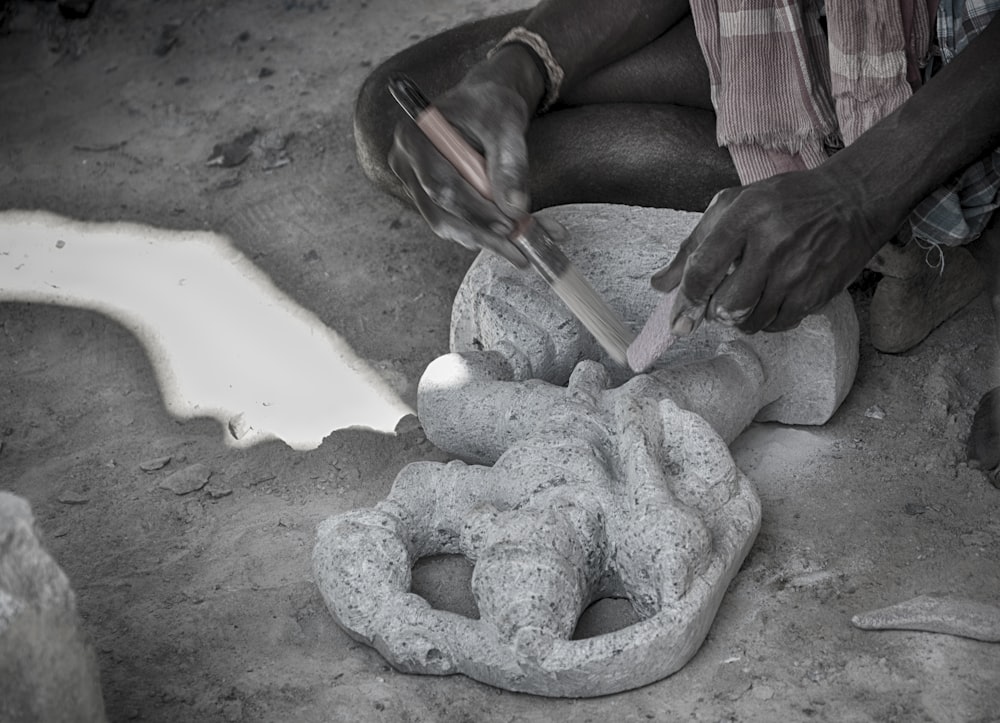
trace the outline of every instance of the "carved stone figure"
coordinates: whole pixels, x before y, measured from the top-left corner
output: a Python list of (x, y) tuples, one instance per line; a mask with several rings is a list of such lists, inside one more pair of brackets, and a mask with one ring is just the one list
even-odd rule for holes
[[(634, 376), (604, 360), (601, 350), (541, 283), (497, 259), (481, 256), (467, 275), (453, 307), (451, 353), (432, 362), (421, 379), (418, 404), (427, 438), (461, 461), (411, 464), (400, 473), (386, 501), (331, 518), (321, 524), (313, 559), (317, 583), (335, 619), (350, 635), (375, 647), (400, 671), (439, 674), (461, 673), (501, 688), (552, 696), (598, 696), (637, 687), (668, 676), (686, 663), (702, 644), (726, 589), (754, 540), (761, 519), (758, 497), (731, 458), (727, 445), (755, 418), (799, 424), (822, 424), (833, 414), (851, 386), (857, 363), (857, 322), (850, 300), (843, 295), (788, 333), (750, 337), (708, 324), (648, 373)], [(552, 213), (572, 233), (565, 251), (623, 316), (638, 327), (656, 301), (645, 276), (668, 259), (698, 216), (670, 211), (603, 206), (573, 206)], [(420, 558), (441, 553), (462, 554), (475, 563), (472, 584), (481, 614), (478, 620), (436, 609), (410, 591), (411, 568)], [(640, 621), (619, 630), (580, 640), (571, 639), (581, 613), (593, 600), (627, 598)]]

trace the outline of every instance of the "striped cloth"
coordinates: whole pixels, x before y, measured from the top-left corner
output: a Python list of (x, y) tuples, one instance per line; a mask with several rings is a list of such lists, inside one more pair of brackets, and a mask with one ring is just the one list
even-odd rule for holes
[[(824, 162), (832, 152), (854, 141), (860, 134), (907, 99), (937, 64), (931, 62), (938, 54), (944, 64), (954, 58), (1000, 10), (1000, 0), (826, 0), (693, 0), (691, 6), (698, 38), (709, 69), (719, 144), (728, 147), (744, 184), (782, 172), (812, 168)], [(1000, 148), (921, 202), (909, 219), (912, 236), (929, 243), (955, 245), (977, 238), (998, 203), (1000, 188)], [(939, 46), (931, 46), (932, 20)]]

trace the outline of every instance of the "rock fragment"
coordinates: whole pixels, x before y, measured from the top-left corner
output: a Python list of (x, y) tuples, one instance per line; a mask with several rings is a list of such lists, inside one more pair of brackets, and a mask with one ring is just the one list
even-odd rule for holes
[(155, 458), (146, 460), (139, 463), (140, 470), (147, 472), (157, 471), (165, 467), (173, 459), (169, 456)]
[(66, 490), (61, 492), (57, 499), (61, 503), (69, 505), (81, 505), (89, 502), (89, 498), (82, 493), (70, 490)]
[(159, 487), (170, 490), (178, 495), (184, 495), (202, 489), (208, 484), (212, 472), (205, 464), (197, 463), (173, 473), (160, 482)]
[(30, 506), (25, 499), (0, 491), (0, 721), (106, 721), (95, 652), (81, 627), (75, 603), (75, 595), (66, 576), (40, 543)]

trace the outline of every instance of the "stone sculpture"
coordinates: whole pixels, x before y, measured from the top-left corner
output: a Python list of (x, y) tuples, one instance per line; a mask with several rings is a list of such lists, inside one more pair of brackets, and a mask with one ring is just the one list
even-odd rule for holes
[[(400, 473), (387, 499), (372, 508), (335, 516), (321, 524), (313, 559), (317, 583), (335, 619), (350, 635), (373, 646), (401, 671), (437, 674), (461, 673), (501, 688), (552, 696), (596, 696), (622, 691), (661, 679), (682, 667), (702, 644), (725, 591), (753, 541), (760, 523), (760, 502), (726, 447), (754, 418), (817, 425), (832, 416), (850, 387), (857, 365), (857, 322), (850, 300), (843, 295), (791, 332), (750, 338), (709, 324), (649, 373), (636, 376), (604, 362), (602, 351), (540, 282), (491, 257), (481, 256), (467, 275), (453, 307), (451, 353), (431, 363), (420, 382), (418, 405), (424, 430), (432, 443), (462, 459), (447, 464), (414, 462)], [(648, 273), (669, 258), (698, 217), (694, 214), (607, 206), (574, 206), (552, 212), (572, 233), (566, 251), (624, 317), (638, 327), (657, 300), (647, 284)], [(475, 563), (472, 584), (481, 615), (478, 620), (435, 609), (410, 591), (411, 567), (422, 557), (442, 553), (463, 554)], [(619, 630), (580, 640), (571, 639), (581, 612), (593, 601), (610, 597), (628, 599), (640, 621)]]

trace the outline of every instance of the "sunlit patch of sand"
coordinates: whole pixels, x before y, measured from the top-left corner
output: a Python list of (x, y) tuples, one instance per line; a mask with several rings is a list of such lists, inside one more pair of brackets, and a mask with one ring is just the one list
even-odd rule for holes
[(412, 412), (340, 336), (282, 292), (221, 234), (166, 230), (135, 224), (82, 223), (44, 212), (0, 212), (0, 301), (22, 301), (66, 305), (98, 311), (116, 319), (140, 339), (155, 369), (166, 407), (178, 417), (212, 416), (220, 420), (231, 443), (242, 446), (277, 437), (296, 449), (315, 449), (331, 431), (353, 426), (391, 432), (401, 417)]

